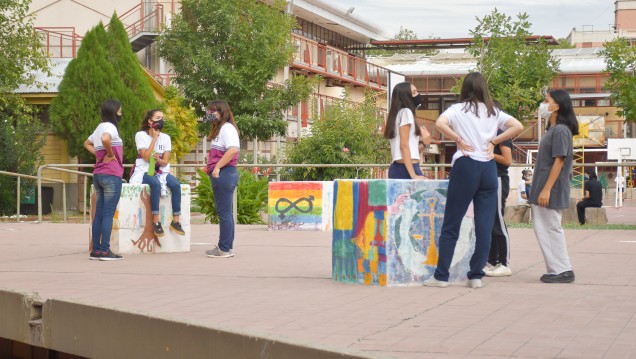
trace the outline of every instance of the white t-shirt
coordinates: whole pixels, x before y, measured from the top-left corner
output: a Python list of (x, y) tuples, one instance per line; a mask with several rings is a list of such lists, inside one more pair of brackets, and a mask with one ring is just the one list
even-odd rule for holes
[[(143, 178), (143, 174), (148, 172), (149, 162), (141, 158), (137, 158), (135, 162), (135, 170), (130, 180), (130, 184), (137, 183), (142, 183)], [(170, 136), (164, 133), (160, 133), (155, 143), (154, 150), (157, 153), (161, 156), (166, 152), (171, 152), (172, 149)], [(152, 137), (145, 131), (138, 131), (135, 136), (136, 147), (138, 152), (143, 149), (148, 149), (152, 141)], [(170, 165), (169, 163), (165, 166), (161, 166), (160, 169), (163, 173), (169, 173), (170, 169)]]
[[(504, 123), (512, 117), (504, 112), (499, 110), (495, 110), (496, 116), (488, 116), (486, 107), (483, 103), (479, 103), (478, 110), (479, 117), (467, 108), (469, 104), (464, 102), (451, 105), (441, 116), (448, 118), (449, 124), (452, 128), (463, 140), (474, 148), (474, 152), (466, 152), (473, 160), (485, 162), (490, 160), (487, 153), (488, 142), (497, 135), (497, 130), (500, 129), (504, 132), (507, 128)], [(454, 155), (452, 159), (452, 163), (463, 155), (459, 149)]]
[[(520, 194), (525, 193), (526, 189), (526, 181), (522, 179), (519, 183), (518, 185), (517, 192), (517, 201), (519, 205), (526, 204), (527, 204), (527, 199), (522, 198)], [(527, 192), (526, 195), (527, 197)]]
[(420, 159), (419, 149), (418, 151), (419, 137), (415, 133), (415, 126), (416, 126), (413, 114), (411, 110), (407, 108), (403, 108), (398, 113), (396, 117), (396, 136), (390, 140), (391, 153), (393, 161), (402, 160), (402, 154), (400, 148), (400, 137), (399, 130), (401, 126), (410, 126), (409, 137), (409, 147), (411, 155), (411, 159)]
[(625, 182), (626, 182), (624, 177), (622, 176), (616, 176), (615, 180), (617, 188), (623, 190), (625, 186)]

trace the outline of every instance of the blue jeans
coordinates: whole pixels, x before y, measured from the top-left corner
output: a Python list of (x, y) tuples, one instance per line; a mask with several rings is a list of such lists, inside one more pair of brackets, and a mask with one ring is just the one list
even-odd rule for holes
[[(389, 168), (388, 175), (389, 179), (411, 179), (407, 169), (404, 163), (394, 162), (391, 163)], [(414, 172), (418, 175), (423, 175), (420, 168), (419, 163), (413, 163)]]
[[(144, 172), (142, 183), (150, 185), (150, 194), (151, 210), (153, 215), (159, 214), (159, 206), (161, 191), (161, 185), (158, 176), (149, 176)], [(170, 174), (168, 174), (166, 178), (167, 187), (170, 188), (172, 196), (171, 197), (173, 215), (180, 215), (181, 209), (181, 197), (180, 182), (175, 177)]]
[(102, 174), (94, 174), (93, 179), (93, 184), (96, 194), (96, 204), (95, 217), (92, 224), (92, 250), (106, 252), (110, 251), (110, 241), (114, 215), (121, 195), (122, 185), (122, 178), (117, 176)]
[(476, 237), (475, 250), (470, 261), (470, 269), (468, 273), (468, 279), (481, 279), (484, 275), (483, 269), (488, 259), (492, 238), (492, 230), (497, 209), (497, 200), (498, 180), (495, 161), (482, 162), (473, 160), (469, 157), (462, 157), (456, 160), (451, 170), (443, 223), (439, 240), (439, 257), (434, 276), (437, 280), (448, 281), (450, 268), (459, 234), (461, 223), (472, 200), (474, 209), (474, 220)]
[(219, 178), (214, 178), (210, 175), (216, 207), (216, 211), (219, 217), (219, 228), (220, 232), (218, 246), (221, 251), (227, 252), (233, 248), (235, 226), (233, 216), (233, 193), (238, 184), (239, 176), (237, 168), (233, 166), (226, 166), (220, 169)]

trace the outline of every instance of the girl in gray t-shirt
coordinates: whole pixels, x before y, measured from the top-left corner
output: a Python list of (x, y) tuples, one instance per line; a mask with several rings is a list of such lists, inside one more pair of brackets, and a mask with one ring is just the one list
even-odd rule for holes
[(572, 102), (567, 92), (563, 90), (554, 90), (549, 92), (539, 109), (540, 117), (549, 121), (546, 132), (541, 140), (534, 170), (533, 186), (529, 199), (532, 209), (535, 233), (545, 259), (547, 272), (539, 280), (548, 283), (569, 283), (574, 281), (575, 277), (570, 263), (563, 229), (561, 225), (562, 211), (569, 207), (570, 189), (570, 179), (572, 170), (573, 152), (573, 136), (578, 134), (578, 123), (572, 107)]

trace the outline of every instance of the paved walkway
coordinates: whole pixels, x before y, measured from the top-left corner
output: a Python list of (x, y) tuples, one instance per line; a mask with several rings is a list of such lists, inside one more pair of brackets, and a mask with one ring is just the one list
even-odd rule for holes
[(331, 237), (326, 232), (269, 232), (265, 226), (238, 226), (235, 247), (236, 257), (228, 259), (209, 259), (204, 254), (218, 236), (218, 225), (192, 225), (192, 253), (153, 255), (133, 255), (120, 262), (89, 261), (87, 251), (88, 224), (68, 224), (0, 223), (0, 288), (38, 292), (42, 298), (60, 298), (206, 326), (264, 335), (375, 357), (400, 358), (635, 358), (636, 352), (636, 231), (567, 230), (568, 244), (577, 279), (574, 284), (543, 284), (538, 280), (545, 270), (541, 254), (531, 229), (511, 229), (513, 277), (485, 279), (485, 288), (452, 287), (447, 288), (407, 287), (383, 288), (335, 283), (331, 279)]

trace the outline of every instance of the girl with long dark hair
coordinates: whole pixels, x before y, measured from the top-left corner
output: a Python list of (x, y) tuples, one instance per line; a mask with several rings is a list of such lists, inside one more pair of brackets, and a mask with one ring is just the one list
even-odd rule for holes
[[(456, 142), (458, 150), (453, 156), (444, 217), (439, 243), (439, 257), (434, 276), (425, 281), (423, 285), (443, 287), (448, 286), (449, 272), (462, 220), (472, 200), (473, 203), (476, 239), (475, 250), (470, 261), (470, 269), (468, 273), (468, 286), (478, 288), (482, 286), (481, 279), (485, 274), (483, 270), (488, 259), (490, 249), (492, 229), (497, 208), (497, 195), (498, 181), (494, 155), (494, 149), (497, 145), (521, 132), (524, 128), (518, 120), (496, 108), (490, 95), (485, 78), (479, 72), (467, 74), (464, 80), (460, 95), (459, 102), (451, 106), (441, 114), (435, 124), (447, 139)], [(497, 129), (501, 129), (503, 133), (497, 134)]]
[(534, 231), (542, 251), (546, 265), (547, 273), (542, 276), (540, 280), (547, 283), (570, 283), (576, 279), (569, 259), (564, 232), (561, 223), (563, 209), (569, 208), (570, 194), (570, 182), (572, 170), (573, 154), (573, 137), (579, 133), (577, 120), (573, 110), (571, 98), (565, 90), (551, 90), (539, 108), (540, 119), (548, 120), (545, 133), (541, 140), (534, 169), (534, 176), (529, 200), (532, 210)]
[(384, 137), (390, 140), (390, 144), (392, 157), (392, 162), (388, 173), (389, 179), (425, 179), (419, 166), (420, 160), (420, 155), (418, 146), (421, 138), (426, 144), (430, 143), (430, 135), (424, 127), (419, 127), (415, 121), (415, 113), (416, 109), (421, 103), (421, 95), (419, 95), (415, 86), (407, 82), (403, 82), (396, 85), (392, 93), (390, 107), (384, 131)]

